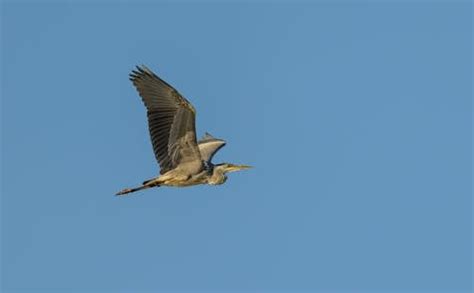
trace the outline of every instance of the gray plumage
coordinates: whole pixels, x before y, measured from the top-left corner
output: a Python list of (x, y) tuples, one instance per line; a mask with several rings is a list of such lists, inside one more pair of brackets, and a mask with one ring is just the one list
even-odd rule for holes
[(137, 90), (147, 110), (148, 123), (150, 136), (155, 156), (160, 166), (160, 176), (146, 181), (140, 187), (120, 191), (117, 195), (121, 195), (147, 188), (164, 185), (171, 186), (187, 186), (199, 184), (209, 184), (213, 185), (225, 183), (226, 177), (225, 173), (251, 168), (245, 165), (235, 165), (226, 163), (214, 165), (212, 159), (216, 152), (226, 144), (224, 140), (215, 138), (207, 132), (201, 140), (197, 141), (195, 123), (196, 111), (190, 102), (173, 87), (160, 78), (144, 65), (131, 72), (130, 79)]
[(208, 133), (206, 133), (204, 137), (198, 142), (198, 146), (201, 156), (202, 160), (208, 162), (206, 163), (211, 163), (212, 158), (216, 154), (218, 150), (222, 148), (226, 143), (224, 140), (215, 138)]

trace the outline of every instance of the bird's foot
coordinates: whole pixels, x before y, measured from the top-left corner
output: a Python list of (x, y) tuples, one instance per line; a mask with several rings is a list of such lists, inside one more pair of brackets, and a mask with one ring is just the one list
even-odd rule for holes
[(125, 189), (124, 189), (121, 191), (117, 193), (116, 192), (116, 196), (119, 196), (127, 194), (133, 191), (131, 190), (133, 189), (127, 188)]

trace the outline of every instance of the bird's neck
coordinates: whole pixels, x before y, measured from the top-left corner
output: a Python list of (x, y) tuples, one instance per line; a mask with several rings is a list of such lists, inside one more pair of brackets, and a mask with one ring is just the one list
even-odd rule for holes
[(226, 181), (227, 177), (225, 174), (224, 170), (222, 167), (221, 169), (219, 165), (212, 165), (212, 174), (209, 178), (208, 183), (212, 185), (218, 185), (222, 184)]

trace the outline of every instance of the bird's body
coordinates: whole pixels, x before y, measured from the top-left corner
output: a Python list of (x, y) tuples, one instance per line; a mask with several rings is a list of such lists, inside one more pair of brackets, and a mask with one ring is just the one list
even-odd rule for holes
[(171, 170), (164, 174), (156, 178), (146, 182), (146, 184), (157, 185), (181, 187), (192, 186), (201, 184), (218, 185), (222, 184), (226, 181), (227, 177), (224, 173), (221, 165), (212, 165), (202, 169), (193, 173), (189, 172), (189, 170), (185, 168), (179, 168)]
[(214, 138), (208, 132), (200, 141), (196, 140), (195, 119), (195, 109), (187, 100), (172, 87), (143, 65), (129, 75), (131, 80), (137, 89), (147, 109), (148, 124), (154, 152), (157, 160), (160, 165), (160, 176), (143, 182), (142, 186), (122, 190), (116, 195), (122, 195), (148, 188), (162, 186), (170, 186), (181, 187), (202, 184), (218, 185), (224, 183), (227, 178), (226, 173), (251, 168), (245, 165), (237, 165), (226, 163), (214, 165), (211, 161), (215, 153), (227, 143), (223, 140)]

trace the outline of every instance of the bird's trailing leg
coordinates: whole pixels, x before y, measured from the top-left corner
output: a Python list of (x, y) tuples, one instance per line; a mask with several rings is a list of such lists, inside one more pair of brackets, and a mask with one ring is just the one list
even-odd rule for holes
[(153, 184), (147, 183), (149, 184), (144, 185), (134, 188), (128, 188), (124, 189), (116, 194), (116, 196), (121, 196), (141, 190), (153, 187), (159, 187), (160, 185), (156, 183), (151, 183)]

